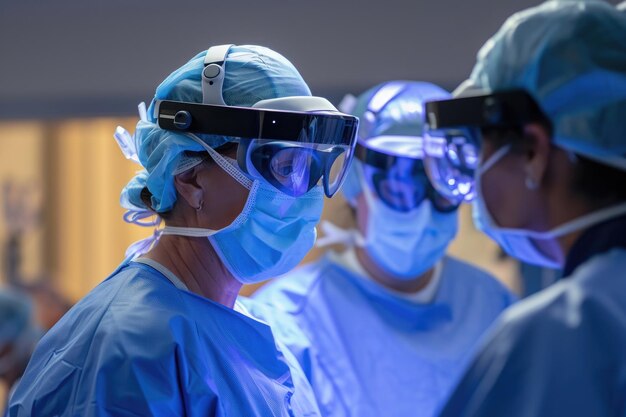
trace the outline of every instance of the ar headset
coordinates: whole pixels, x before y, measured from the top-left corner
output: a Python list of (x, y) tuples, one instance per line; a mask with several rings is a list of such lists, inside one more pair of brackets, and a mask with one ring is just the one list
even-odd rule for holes
[(478, 167), (482, 138), (481, 129), (490, 128), (518, 128), (527, 123), (538, 122), (550, 125), (549, 120), (531, 95), (523, 89), (515, 89), (485, 94), (468, 96), (430, 102), (426, 103), (425, 149), (426, 153), (425, 164), (427, 172), (435, 188), (443, 195), (455, 202), (471, 201), (475, 197), (474, 180), (475, 171)]
[(251, 107), (227, 106), (222, 95), (225, 72), (225, 60), (232, 45), (212, 46), (206, 53), (202, 75), (203, 104), (165, 100), (156, 101), (155, 114), (159, 127), (167, 130), (232, 137), (238, 144), (237, 162), (241, 170), (252, 177), (264, 179), (283, 193), (297, 197), (312, 189), (322, 178), (325, 194), (331, 198), (341, 186), (353, 157), (358, 125), (358, 118), (340, 112), (325, 98), (307, 96), (278, 98), (259, 101)]

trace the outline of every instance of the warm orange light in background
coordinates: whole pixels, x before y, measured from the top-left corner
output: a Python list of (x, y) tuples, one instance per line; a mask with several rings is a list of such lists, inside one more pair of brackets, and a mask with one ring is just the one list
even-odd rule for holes
[[(43, 192), (42, 205), (43, 215), (41, 225), (25, 233), (22, 245), (23, 253), (22, 273), (28, 280), (46, 276), (72, 301), (77, 301), (112, 272), (123, 259), (125, 250), (131, 243), (153, 233), (150, 229), (127, 224), (122, 220), (123, 210), (119, 204), (120, 191), (140, 167), (124, 158), (112, 135), (117, 125), (122, 125), (132, 132), (136, 122), (135, 118), (121, 119), (91, 119), (69, 120), (55, 122), (0, 122), (0, 184), (8, 179), (20, 183), (32, 182), (39, 185)], [(459, 235), (450, 248), (451, 253), (476, 264), (492, 272), (514, 290), (518, 290), (516, 266), (512, 261), (496, 261), (497, 246), (472, 227), (470, 208), (464, 206), (460, 212), (461, 225)], [(324, 217), (342, 225), (348, 224), (350, 215), (341, 197), (327, 200)], [(0, 238), (4, 244), (7, 226), (3, 220), (0, 224)], [(304, 261), (309, 261), (322, 254), (319, 249), (314, 249)], [(248, 295), (256, 287), (246, 287), (243, 292)]]
[[(101, 281), (120, 263), (129, 244), (152, 233), (148, 229), (126, 224), (122, 219), (123, 210), (119, 204), (119, 195), (122, 188), (139, 167), (123, 157), (112, 135), (118, 123), (132, 130), (136, 119), (91, 119), (56, 122), (0, 123), (0, 183), (9, 180), (18, 184), (33, 182), (41, 188), (43, 197), (41, 201), (42, 219), (37, 228), (25, 231), (23, 236), (21, 272), (27, 281), (47, 276), (71, 301), (76, 301)], [(0, 226), (3, 242), (7, 232), (4, 220)]]
[[(0, 187), (3, 187), (6, 181), (10, 180), (21, 187), (29, 187), (38, 188), (42, 197), (44, 170), (44, 139), (46, 128), (43, 123), (31, 122), (22, 122), (18, 123), (0, 123)], [(35, 226), (33, 230), (28, 230), (22, 241), (23, 258), (22, 273), (32, 277), (37, 276), (42, 272), (44, 258), (43, 235), (43, 228)], [(4, 252), (9, 225), (4, 217), (4, 205), (7, 203), (3, 200), (0, 206), (0, 212), (3, 216), (0, 222), (0, 240)], [(4, 274), (6, 266), (2, 264), (2, 274)], [(0, 194), (0, 198), (4, 200), (4, 195)], [(3, 276), (3, 280), (7, 279)]]
[(52, 210), (48, 211), (47, 222), (50, 241), (56, 243), (50, 247), (50, 266), (55, 280), (72, 299), (77, 300), (105, 278), (123, 260), (125, 250), (131, 243), (152, 233), (150, 229), (127, 224), (121, 219), (124, 212), (119, 203), (120, 192), (140, 166), (125, 159), (112, 135), (117, 125), (121, 125), (133, 131), (136, 120), (95, 119), (68, 121), (51, 126), (49, 142), (53, 143), (49, 156), (49, 174), (53, 180), (48, 182), (47, 187)]

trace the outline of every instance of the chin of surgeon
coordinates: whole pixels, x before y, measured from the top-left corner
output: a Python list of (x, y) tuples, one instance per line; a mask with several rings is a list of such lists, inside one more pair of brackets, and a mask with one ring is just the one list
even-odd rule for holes
[(253, 318), (235, 299), (241, 286), (289, 271), (301, 260), (316, 240), (315, 226), (321, 216), (324, 194), (331, 196), (341, 183), (353, 153), (358, 119), (338, 112), (327, 100), (314, 96), (290, 62), (272, 50), (257, 46), (219, 45), (198, 54), (162, 82), (147, 110), (140, 105), (140, 118), (133, 136), (120, 127), (114, 134), (125, 155), (144, 167), (122, 191), (121, 203), (127, 210), (125, 220), (156, 228), (151, 237), (130, 247), (125, 262), (67, 313), (41, 340), (9, 405), (8, 416), (316, 416), (320, 414), (309, 385), (294, 357), (275, 340), (269, 327)]
[(432, 416), (464, 369), (479, 338), (502, 311), (514, 301), (513, 295), (487, 273), (457, 259), (445, 256), (446, 248), (457, 232), (457, 205), (435, 191), (428, 181), (423, 164), (423, 101), (450, 97), (448, 93), (433, 84), (421, 82), (393, 81), (376, 86), (355, 99), (350, 112), (360, 118), (360, 126), (354, 161), (342, 190), (354, 213), (356, 228), (347, 231), (325, 223), (324, 244), (344, 243), (345, 252), (330, 251), (322, 258), (270, 283), (257, 292), (256, 300), (275, 306), (263, 312), (279, 338), (291, 347), (312, 384), (323, 416)]
[(626, 186), (626, 14), (606, 2), (569, 0), (551, 1), (513, 15), (478, 53), (477, 63), (469, 79), (458, 87), (452, 99), (427, 103), (427, 165), (432, 181), (444, 195), (461, 200), (474, 199), (475, 224), (513, 257), (541, 266), (563, 268), (565, 279), (508, 309), (500, 318), (442, 412), (440, 416), (525, 416), (626, 416)]

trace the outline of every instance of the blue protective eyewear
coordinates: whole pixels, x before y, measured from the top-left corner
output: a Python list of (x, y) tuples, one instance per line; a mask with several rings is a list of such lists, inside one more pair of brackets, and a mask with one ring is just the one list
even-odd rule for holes
[(238, 152), (238, 162), (245, 172), (254, 175), (260, 175), (273, 186), (288, 195), (297, 197), (309, 191), (322, 179), (325, 194), (330, 197), (336, 193), (345, 175), (346, 159), (350, 153), (349, 147), (345, 145), (330, 145), (304, 144), (296, 142), (252, 140), (240, 141)]
[(540, 122), (549, 126), (550, 122), (531, 95), (524, 90), (517, 89), (487, 94), (436, 101), (426, 102), (426, 122), (424, 136), (426, 156), (424, 160), (427, 173), (436, 190), (450, 200), (459, 203), (472, 200), (475, 196), (474, 183), (474, 175), (479, 163), (479, 155), (482, 139), (481, 129), (490, 128), (521, 128), (525, 123)]
[(375, 191), (378, 198), (389, 207), (397, 211), (406, 212), (416, 208), (427, 198), (438, 212), (450, 212), (455, 210), (459, 205), (439, 194), (431, 184), (427, 176), (422, 159), (386, 154), (358, 144), (354, 155), (363, 163), (365, 179), (370, 188)]
[(158, 102), (157, 117), (159, 126), (164, 129), (202, 134), (226, 136), (237, 140), (239, 144), (237, 161), (241, 169), (249, 175), (266, 181), (284, 193), (297, 197), (312, 189), (321, 179), (326, 196), (332, 197), (342, 184), (352, 160), (358, 127), (358, 121), (356, 117), (336, 112), (303, 112), (179, 102), (163, 100)]

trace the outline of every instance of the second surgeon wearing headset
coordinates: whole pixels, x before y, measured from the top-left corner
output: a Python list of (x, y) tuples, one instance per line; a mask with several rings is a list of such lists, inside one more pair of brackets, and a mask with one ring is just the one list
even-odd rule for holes
[(254, 298), (279, 308), (263, 310), (258, 303), (253, 309), (270, 322), (278, 338), (286, 341), (298, 358), (313, 387), (323, 416), (432, 416), (451, 390), (456, 379), (463, 371), (477, 341), (499, 314), (516, 298), (494, 278), (473, 266), (445, 255), (446, 248), (457, 232), (457, 207), (434, 190), (428, 180), (423, 166), (422, 107), (425, 100), (449, 97), (448, 93), (431, 83), (395, 81), (376, 86), (361, 95), (351, 113), (361, 118), (354, 161), (342, 190), (354, 213), (357, 230), (346, 231), (324, 223), (326, 234), (321, 243), (344, 243), (348, 249), (341, 253), (330, 252), (320, 260), (296, 270), (260, 289)]
[(264, 47), (223, 45), (201, 53), (171, 74), (157, 89), (155, 97), (132, 137), (122, 130), (116, 135), (126, 155), (144, 167), (122, 192), (122, 205), (128, 209), (127, 220), (140, 223), (156, 213), (166, 222), (155, 245), (154, 238), (132, 247), (129, 256), (117, 270), (68, 312), (40, 343), (10, 403), (8, 416), (19, 416), (317, 416), (318, 410), (305, 378), (289, 352), (276, 343), (269, 327), (252, 318), (236, 300), (240, 286), (286, 272), (300, 261), (315, 242), (315, 227), (321, 215), (324, 194), (333, 195), (350, 160), (357, 123), (356, 118), (341, 114), (326, 100), (313, 97), (297, 70), (282, 56)]

